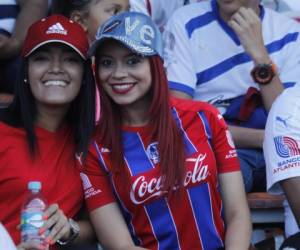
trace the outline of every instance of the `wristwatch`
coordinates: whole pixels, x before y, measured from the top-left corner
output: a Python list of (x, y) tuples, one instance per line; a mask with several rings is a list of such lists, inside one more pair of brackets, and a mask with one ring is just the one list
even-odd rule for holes
[(57, 240), (56, 242), (61, 245), (65, 245), (69, 244), (75, 240), (78, 236), (80, 231), (80, 228), (77, 222), (70, 218), (68, 220), (70, 227), (71, 234), (70, 235), (68, 239), (66, 240)]
[(266, 85), (270, 83), (275, 75), (277, 73), (275, 64), (272, 62), (268, 64), (259, 64), (254, 67), (251, 72), (251, 75), (254, 81), (255, 82), (259, 84)]

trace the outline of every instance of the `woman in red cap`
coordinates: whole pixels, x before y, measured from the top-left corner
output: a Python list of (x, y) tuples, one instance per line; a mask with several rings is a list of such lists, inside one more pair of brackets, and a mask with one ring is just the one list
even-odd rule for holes
[(54, 15), (36, 22), (29, 28), (23, 48), (21, 72), (16, 72), (19, 76), (13, 102), (7, 109), (1, 110), (0, 135), (0, 201), (0, 220), (11, 235), (15, 243), (19, 244), (18, 249), (43, 249), (42, 243), (26, 242), (20, 244), (20, 231), (16, 228), (20, 223), (20, 214), (29, 181), (40, 181), (42, 185), (42, 192), (49, 205), (44, 214), (45, 222), (43, 226), (37, 229), (44, 238), (45, 245), (50, 245), (50, 249), (56, 249), (56, 244), (69, 244), (73, 241), (81, 242), (93, 236), (91, 227), (87, 221), (74, 221), (77, 217), (82, 206), (83, 196), (79, 174), (75, 164), (75, 152), (83, 152), (82, 159), (84, 159), (89, 141), (94, 125), (94, 97), (95, 89), (90, 60), (87, 58), (88, 42), (84, 30), (77, 24), (64, 16)]
[(101, 96), (101, 117), (95, 133), (95, 139), (89, 149), (85, 165), (81, 163), (83, 184), (87, 207), (98, 238), (103, 245), (109, 249), (114, 231), (122, 235), (123, 224), (118, 217), (120, 207), (135, 242), (141, 246), (153, 250), (219, 250), (248, 249), (250, 244), (251, 228), (250, 217), (245, 195), (237, 154), (229, 132), (223, 118), (215, 108), (207, 103), (174, 99), (170, 99), (166, 75), (163, 67), (162, 52), (162, 43), (159, 31), (150, 18), (143, 14), (135, 12), (125, 12), (110, 19), (98, 31), (96, 39), (88, 53), (95, 56), (97, 80)]

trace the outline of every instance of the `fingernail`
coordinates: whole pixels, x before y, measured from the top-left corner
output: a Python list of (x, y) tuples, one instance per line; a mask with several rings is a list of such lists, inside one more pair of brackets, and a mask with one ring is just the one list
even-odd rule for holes
[(48, 216), (46, 215), (45, 215), (41, 218), (44, 220), (48, 220)]
[(52, 245), (56, 243), (54, 240), (50, 240), (50, 245)]
[(47, 237), (45, 240), (45, 241), (47, 244), (51, 244), (52, 240), (50, 237)]
[(40, 228), (39, 230), (39, 234), (42, 235), (46, 230), (46, 228)]

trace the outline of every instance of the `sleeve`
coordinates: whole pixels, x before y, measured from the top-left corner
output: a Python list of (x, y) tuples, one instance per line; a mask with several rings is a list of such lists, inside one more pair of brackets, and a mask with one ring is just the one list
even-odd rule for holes
[[(293, 20), (289, 20), (289, 26), (286, 26), (286, 31), (289, 31), (280, 42), (282, 43), (284, 54), (283, 52), (280, 57), (276, 57), (276, 53), (274, 56), (274, 60), (276, 65), (282, 65), (277, 69), (280, 78), (284, 86), (288, 87), (292, 86), (299, 81), (300, 77), (300, 73), (299, 69), (300, 65), (300, 34), (299, 23), (297, 23)], [(278, 59), (278, 64), (276, 63)], [(272, 53), (271, 56), (272, 58)]]
[(98, 146), (95, 142), (90, 146), (87, 157), (84, 163), (77, 156), (77, 165), (80, 169), (80, 176), (82, 181), (84, 192), (85, 199), (88, 210), (91, 211), (97, 208), (102, 206), (116, 201), (113, 191), (113, 188), (111, 184), (109, 173), (105, 169), (100, 150), (99, 150)]
[(238, 171), (240, 170), (240, 166), (238, 158), (237, 153), (232, 137), (227, 125), (223, 117), (215, 107), (211, 107), (211, 111), (209, 120), (210, 126), (212, 130), (212, 146), (215, 156), (217, 164), (218, 169), (218, 173), (222, 173)]
[(196, 81), (197, 81), (195, 68), (194, 68), (192, 51), (190, 47), (189, 37), (185, 28), (184, 22), (181, 18), (180, 14), (177, 10), (169, 20), (166, 26), (163, 34), (164, 48), (164, 54), (165, 66), (167, 73), (169, 84), (170, 89), (180, 91), (185, 93), (193, 97), (196, 86)]
[(269, 113), (265, 130), (265, 137), (263, 145), (264, 156), (266, 162), (267, 184), (268, 191), (272, 193), (283, 193), (279, 184), (279, 181), (293, 177), (300, 176), (300, 147), (299, 149), (300, 141), (300, 106), (299, 102), (300, 94), (300, 85), (293, 88), (285, 90), (275, 101)]
[(147, 15), (149, 15), (149, 13), (147, 9), (146, 0), (130, 0), (130, 11), (140, 12), (143, 13)]

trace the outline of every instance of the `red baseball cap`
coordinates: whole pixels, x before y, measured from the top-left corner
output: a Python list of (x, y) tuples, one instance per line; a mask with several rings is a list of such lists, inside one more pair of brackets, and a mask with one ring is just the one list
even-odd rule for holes
[(83, 59), (87, 59), (87, 53), (89, 46), (86, 34), (84, 30), (79, 24), (68, 18), (64, 16), (60, 15), (53, 15), (42, 19), (32, 24), (28, 30), (23, 47), (22, 52), (22, 57), (27, 57), (33, 52), (40, 47), (46, 44), (56, 42), (65, 44), (69, 46), (75, 50)]

